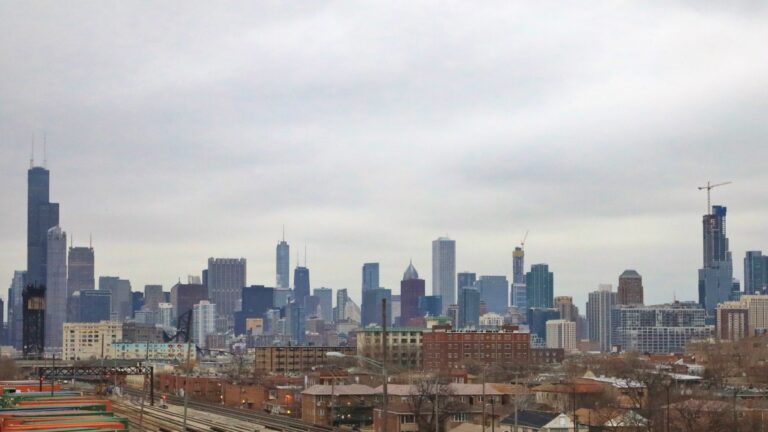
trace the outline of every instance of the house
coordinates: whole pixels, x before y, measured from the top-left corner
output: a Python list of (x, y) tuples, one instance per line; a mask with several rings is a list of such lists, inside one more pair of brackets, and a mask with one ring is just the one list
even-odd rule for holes
[(628, 410), (609, 408), (595, 409), (582, 408), (577, 410), (576, 415), (576, 419), (580, 425), (586, 425), (595, 430), (617, 432), (638, 432), (647, 430), (648, 420), (634, 411)]
[(301, 392), (301, 408), (302, 420), (315, 425), (328, 426), (355, 426), (360, 427), (372, 425), (373, 419), (373, 407), (376, 400), (377, 391), (371, 387), (359, 384), (333, 384), (329, 385), (314, 385)]
[(588, 431), (587, 426), (579, 425), (577, 430), (572, 420), (568, 415), (561, 413), (543, 411), (527, 410), (519, 410), (516, 417), (514, 414), (504, 418), (501, 422), (500, 432), (555, 432)]

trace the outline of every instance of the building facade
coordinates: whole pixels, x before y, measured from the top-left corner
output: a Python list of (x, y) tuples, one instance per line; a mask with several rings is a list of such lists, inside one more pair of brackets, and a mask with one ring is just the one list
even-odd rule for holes
[(192, 332), (192, 340), (199, 346), (204, 348), (207, 347), (207, 336), (216, 333), (216, 316), (217, 305), (206, 300), (202, 300), (197, 304), (193, 305)]
[(117, 342), (111, 344), (109, 357), (114, 359), (129, 360), (140, 360), (180, 364), (185, 363), (189, 354), (189, 361), (195, 361), (197, 353), (193, 343), (167, 342), (169, 343), (151, 343), (141, 342), (135, 343)]
[(318, 310), (319, 317), (326, 322), (333, 322), (333, 292), (332, 288), (321, 287), (313, 289), (313, 296), (318, 298), (319, 303)]
[(208, 263), (208, 297), (212, 303), (216, 305), (218, 316), (222, 318), (220, 326), (222, 331), (234, 326), (234, 322), (233, 313), (235, 312), (237, 301), (241, 299), (242, 290), (246, 285), (246, 260), (243, 258), (209, 258)]
[(27, 222), (27, 271), (25, 283), (29, 285), (44, 285), (47, 280), (47, 238), (49, 229), (59, 225), (59, 204), (50, 202), (49, 196), (50, 184), (50, 172), (43, 167), (33, 166), (28, 171), (28, 199)]
[(768, 256), (763, 256), (761, 251), (747, 251), (744, 260), (744, 294), (750, 294), (763, 293), (768, 287)]
[(527, 307), (532, 308), (536, 307), (541, 308), (553, 308), (553, 292), (554, 282), (553, 273), (549, 271), (548, 264), (535, 264), (531, 266), (531, 271), (526, 274)]
[(290, 247), (284, 238), (276, 245), (276, 287), (286, 289), (290, 287)]
[(620, 274), (617, 292), (617, 300), (620, 305), (644, 304), (642, 278), (638, 272), (634, 270), (629, 269)]
[(194, 305), (203, 300), (208, 300), (208, 290), (205, 285), (199, 284), (184, 284), (178, 283), (171, 288), (170, 297), (171, 303), (176, 314), (173, 321), (175, 321), (182, 315), (192, 311)]
[(67, 318), (67, 300), (68, 296), (67, 287), (67, 235), (58, 225), (49, 229), (47, 236), (46, 304), (45, 335), (45, 342), (46, 348), (57, 349), (62, 347), (62, 335), (63, 325)]
[(269, 373), (295, 373), (311, 371), (313, 367), (326, 365), (330, 362), (327, 356), (327, 352), (339, 352), (348, 356), (354, 356), (358, 353), (355, 347), (302, 346), (258, 346), (253, 348), (255, 361), (254, 366), (256, 370)]
[(75, 306), (76, 316), (73, 322), (94, 323), (111, 320), (111, 308), (112, 302), (111, 298), (112, 294), (110, 291), (96, 290), (82, 290), (75, 293), (72, 298), (72, 302)]
[(68, 253), (68, 267), (67, 286), (68, 296), (71, 296), (74, 292), (82, 290), (95, 290), (95, 256), (93, 247), (70, 247)]
[(309, 269), (305, 267), (297, 266), (294, 271), (294, 285), (293, 300), (298, 304), (304, 306), (304, 299), (310, 295), (310, 274)]
[(144, 290), (144, 307), (151, 311), (157, 311), (160, 303), (165, 302), (164, 297), (163, 289), (162, 285), (145, 285)]
[(390, 365), (408, 369), (417, 369), (422, 367), (422, 329), (418, 328), (398, 327), (388, 328), (386, 334), (387, 349), (386, 357), (383, 350), (384, 337), (382, 327), (367, 327), (358, 331), (356, 335), (356, 345), (358, 354)]
[(105, 358), (109, 358), (114, 343), (122, 340), (122, 324), (111, 321), (103, 321), (98, 323), (65, 323), (63, 327), (63, 351), (62, 355), (65, 360), (92, 360)]
[(362, 313), (362, 326), (365, 327), (372, 324), (378, 325), (380, 326), (385, 324), (382, 321), (382, 301), (386, 299), (386, 309), (387, 323), (391, 322), (392, 312), (392, 301), (391, 290), (384, 288), (378, 288), (374, 289), (370, 289), (363, 292)]
[(600, 351), (608, 353), (611, 349), (611, 344), (612, 328), (611, 321), (612, 317), (611, 312), (612, 308), (617, 304), (617, 294), (613, 292), (611, 284), (601, 284), (597, 291), (589, 293), (587, 305), (587, 321), (589, 337), (590, 340), (599, 344)]
[(376, 289), (380, 287), (379, 273), (379, 263), (364, 263), (362, 269), (362, 291), (368, 291), (366, 290)]
[(716, 311), (716, 327), (717, 337), (722, 340), (738, 341), (750, 335), (749, 324), (749, 309), (744, 303), (736, 301), (720, 303)]
[(419, 274), (411, 262), (404, 273), (401, 283), (401, 315), (400, 323), (404, 326), (410, 326), (414, 320), (424, 317), (419, 310), (419, 298), (425, 296), (425, 281), (419, 278)]
[(481, 300), (486, 303), (487, 311), (502, 314), (506, 313), (509, 303), (509, 284), (506, 276), (482, 276), (476, 282), (475, 287), (479, 290)]
[(111, 319), (119, 322), (123, 322), (127, 318), (131, 317), (132, 313), (132, 303), (131, 286), (130, 281), (114, 276), (101, 276), (99, 279), (99, 290), (111, 292)]
[(550, 320), (546, 322), (546, 347), (556, 349), (561, 348), (568, 352), (576, 351), (576, 323), (572, 321), (561, 319), (557, 320)]
[(708, 314), (714, 314), (717, 304), (730, 300), (733, 276), (732, 259), (729, 247), (729, 241), (726, 234), (726, 220), (727, 208), (723, 206), (712, 206), (711, 213), (703, 216), (703, 266), (699, 271), (699, 303), (704, 307)]
[(631, 351), (657, 353), (675, 353), (684, 352), (685, 344), (692, 340), (706, 339), (711, 335), (710, 329), (705, 323), (706, 311), (695, 302), (677, 302), (675, 303), (651, 306), (629, 305), (622, 305), (614, 307), (611, 311), (612, 335), (612, 344), (625, 351)]
[(456, 242), (446, 237), (440, 237), (432, 242), (432, 294), (441, 296), (442, 300), (443, 314), (447, 313), (448, 306), (456, 302)]
[(470, 287), (459, 288), (458, 311), (458, 322), (456, 327), (461, 329), (466, 328), (476, 328), (479, 324), (481, 294), (477, 289)]
[(497, 331), (467, 331), (453, 330), (448, 326), (435, 326), (430, 330), (425, 331), (422, 335), (422, 352), (424, 369), (445, 371), (462, 367), (465, 363), (471, 361), (486, 365), (497, 364), (508, 366), (527, 364), (531, 361), (530, 333), (518, 331), (516, 327), (506, 327)]

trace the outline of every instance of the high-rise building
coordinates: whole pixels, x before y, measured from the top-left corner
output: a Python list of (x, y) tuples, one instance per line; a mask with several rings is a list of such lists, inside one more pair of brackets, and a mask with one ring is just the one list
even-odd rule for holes
[(172, 303), (163, 302), (158, 305), (155, 321), (156, 325), (160, 325), (166, 331), (172, 327), (175, 317)]
[(425, 281), (419, 278), (419, 275), (411, 261), (404, 274), (400, 285), (401, 289), (401, 306), (400, 321), (403, 326), (410, 326), (409, 322), (416, 319), (423, 317), (422, 313), (419, 310), (419, 298), (425, 296)]
[(505, 314), (509, 305), (509, 285), (506, 276), (482, 276), (477, 280), (475, 284), (480, 294), (480, 299), (485, 303), (487, 311), (501, 314)]
[(144, 306), (149, 310), (153, 311), (157, 311), (159, 304), (164, 302), (163, 289), (162, 285), (145, 285), (144, 290)]
[(547, 321), (561, 319), (559, 310), (552, 308), (529, 308), (527, 312), (527, 320), (531, 335), (536, 335), (542, 341), (546, 341), (546, 325)]
[(553, 289), (554, 285), (553, 278), (553, 273), (549, 271), (548, 264), (535, 264), (531, 266), (531, 271), (526, 274), (527, 304), (528, 309), (536, 307), (543, 308), (553, 308)]
[(86, 322), (97, 323), (103, 321), (109, 321), (111, 314), (111, 292), (103, 290), (81, 290), (74, 293), (72, 299), (72, 303), (74, 312), (72, 322)]
[(285, 241), (284, 232), (283, 233), (283, 237), (276, 247), (276, 287), (281, 288), (290, 288), (290, 278), (289, 274), (290, 264), (290, 249), (289, 244)]
[(23, 316), (23, 334), (22, 351), (25, 358), (42, 358), (44, 353), (45, 339), (45, 311), (46, 307), (45, 298), (45, 285), (30, 284), (25, 286), (22, 292), (23, 304), (22, 312)]
[(729, 243), (726, 233), (726, 207), (720, 206), (712, 206), (712, 213), (703, 216), (703, 266), (699, 271), (699, 302), (709, 315), (714, 314), (717, 304), (729, 300), (731, 293), (733, 274), (731, 253), (729, 249)]
[(557, 320), (550, 320), (546, 322), (546, 348), (561, 348), (568, 352), (576, 350), (576, 323), (570, 320), (561, 319)]
[(313, 295), (309, 295), (304, 298), (304, 313), (307, 318), (311, 317), (318, 318), (318, 310), (320, 305), (319, 298)]
[(635, 304), (640, 305), (644, 304), (643, 297), (643, 288), (641, 275), (635, 270), (627, 269), (620, 276), (617, 291), (618, 304), (625, 305)]
[(192, 340), (199, 346), (203, 348), (207, 347), (207, 335), (215, 334), (216, 330), (215, 322), (216, 314), (216, 305), (206, 300), (202, 300), (193, 306), (192, 329)]
[(209, 258), (208, 263), (208, 297), (211, 303), (216, 305), (218, 316), (226, 319), (226, 327), (233, 326), (234, 322), (233, 315), (237, 301), (242, 298), (242, 290), (246, 285), (246, 260), (243, 258)]
[(49, 229), (59, 225), (59, 204), (50, 202), (49, 198), (50, 180), (50, 172), (43, 167), (32, 166), (28, 171), (28, 202), (27, 225), (27, 274), (25, 283), (29, 285), (44, 285), (47, 280), (47, 238)]
[(179, 284), (172, 286), (170, 293), (170, 301), (176, 314), (174, 321), (184, 314), (193, 310), (193, 306), (203, 300), (208, 300), (208, 290), (203, 284)]
[(275, 288), (274, 293), (273, 304), (276, 309), (282, 308), (288, 304), (293, 298), (294, 294), (294, 290), (289, 288)]
[(430, 296), (425, 296), (419, 297), (418, 306), (419, 311), (419, 315), (423, 317), (425, 316), (436, 317), (443, 315), (442, 297), (438, 295), (434, 295)]
[(337, 296), (334, 321), (336, 322), (343, 321), (347, 319), (346, 312), (346, 305), (349, 298), (348, 295), (347, 289), (337, 289)]
[(744, 293), (749, 294), (762, 293), (768, 286), (768, 256), (763, 256), (761, 251), (747, 251), (744, 260)]
[(362, 301), (362, 326), (365, 327), (372, 324), (383, 325), (382, 320), (382, 300), (386, 300), (386, 308), (387, 324), (391, 322), (392, 312), (391, 308), (392, 304), (391, 294), (391, 290), (384, 288), (377, 288), (364, 291)]
[(456, 287), (458, 291), (463, 288), (474, 288), (477, 280), (476, 273), (468, 272), (459, 272), (457, 275), (457, 283)]
[(684, 352), (685, 346), (689, 341), (695, 339), (699, 340), (709, 338), (711, 331), (705, 322), (706, 311), (694, 302), (674, 302), (676, 303), (651, 306), (633, 305), (621, 305), (614, 307), (611, 311), (612, 334), (611, 339), (613, 345), (619, 347), (625, 351), (633, 351), (643, 353), (677, 353)]
[(718, 305), (716, 311), (716, 334), (719, 339), (725, 340), (736, 341), (750, 336), (749, 325), (749, 310), (745, 303), (738, 301), (729, 301)]
[(748, 310), (749, 328), (749, 332), (750, 336), (757, 334), (764, 334), (768, 333), (768, 295), (743, 295), (740, 300)]
[(7, 339), (8, 344), (18, 349), (22, 348), (23, 327), (22, 304), (23, 306), (22, 294), (26, 272), (16, 270), (14, 273), (8, 292), (8, 334)]
[(528, 308), (527, 297), (527, 288), (526, 284), (512, 283), (510, 297), (512, 305), (520, 310), (524, 310)]
[(379, 278), (379, 263), (364, 263), (362, 269), (362, 290), (365, 291), (373, 289), (379, 288), (380, 283)]
[(140, 291), (136, 291), (131, 293), (132, 308), (131, 313), (131, 317), (135, 317), (136, 312), (141, 310), (144, 305), (144, 293)]
[(304, 305), (304, 299), (310, 295), (310, 273), (308, 267), (297, 266), (294, 271), (294, 285), (293, 300), (299, 305), (303, 307)]
[(578, 307), (574, 306), (573, 299), (571, 296), (559, 296), (554, 298), (555, 308), (559, 310), (561, 318), (568, 321), (576, 322), (578, 318), (579, 314)]
[(611, 284), (601, 284), (597, 291), (589, 293), (587, 305), (587, 320), (590, 340), (599, 343), (600, 350), (608, 353), (611, 349), (611, 310), (617, 303), (617, 294), (613, 292)]
[(525, 254), (523, 248), (518, 246), (514, 248), (513, 255), (513, 278), (512, 282), (515, 284), (526, 284), (524, 265), (524, 256)]
[(457, 328), (477, 327), (479, 325), (481, 292), (476, 289), (471, 287), (459, 288), (458, 311), (458, 321)]
[(68, 273), (67, 286), (68, 296), (71, 296), (74, 292), (82, 290), (95, 290), (94, 249), (91, 247), (70, 247), (68, 254)]
[(285, 313), (287, 329), (286, 328), (286, 333), (295, 345), (304, 345), (306, 337), (306, 333), (305, 326), (306, 316), (304, 312), (303, 304), (293, 301), (285, 307), (286, 311)]
[(45, 347), (50, 348), (58, 348), (62, 346), (63, 325), (67, 317), (67, 245), (66, 234), (58, 225), (49, 229), (47, 236), (47, 248), (46, 295), (46, 316)]
[(456, 302), (456, 242), (446, 237), (440, 237), (432, 242), (432, 294), (442, 296), (443, 313), (447, 312), (448, 306)]
[(111, 299), (112, 303), (111, 308), (112, 320), (119, 322), (123, 322), (127, 318), (131, 317), (132, 313), (132, 303), (131, 286), (130, 281), (114, 276), (101, 276), (99, 279), (99, 290), (108, 291), (111, 293)]
[(320, 317), (326, 322), (333, 322), (333, 308), (332, 304), (333, 298), (333, 290), (329, 288), (322, 287), (313, 289), (313, 295), (319, 299), (319, 306), (318, 308)]

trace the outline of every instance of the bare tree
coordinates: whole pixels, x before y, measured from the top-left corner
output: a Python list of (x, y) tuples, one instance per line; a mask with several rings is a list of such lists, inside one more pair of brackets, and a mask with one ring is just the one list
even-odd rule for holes
[[(449, 384), (449, 380), (444, 377), (439, 376), (435, 377), (422, 379), (415, 382), (411, 389), (411, 394), (408, 399), (408, 403), (410, 410), (414, 416), (420, 432), (431, 432), (436, 430), (436, 420), (442, 429), (448, 418), (467, 409), (467, 404), (455, 399), (452, 394)], [(437, 400), (437, 416), (435, 416), (435, 404)]]

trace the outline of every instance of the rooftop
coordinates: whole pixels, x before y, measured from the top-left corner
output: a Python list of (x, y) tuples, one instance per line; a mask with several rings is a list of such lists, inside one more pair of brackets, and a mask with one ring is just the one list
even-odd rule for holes
[(325, 395), (334, 395), (338, 396), (347, 395), (374, 395), (380, 393), (375, 388), (360, 384), (349, 384), (347, 385), (314, 385), (301, 392), (301, 394), (320, 396)]

